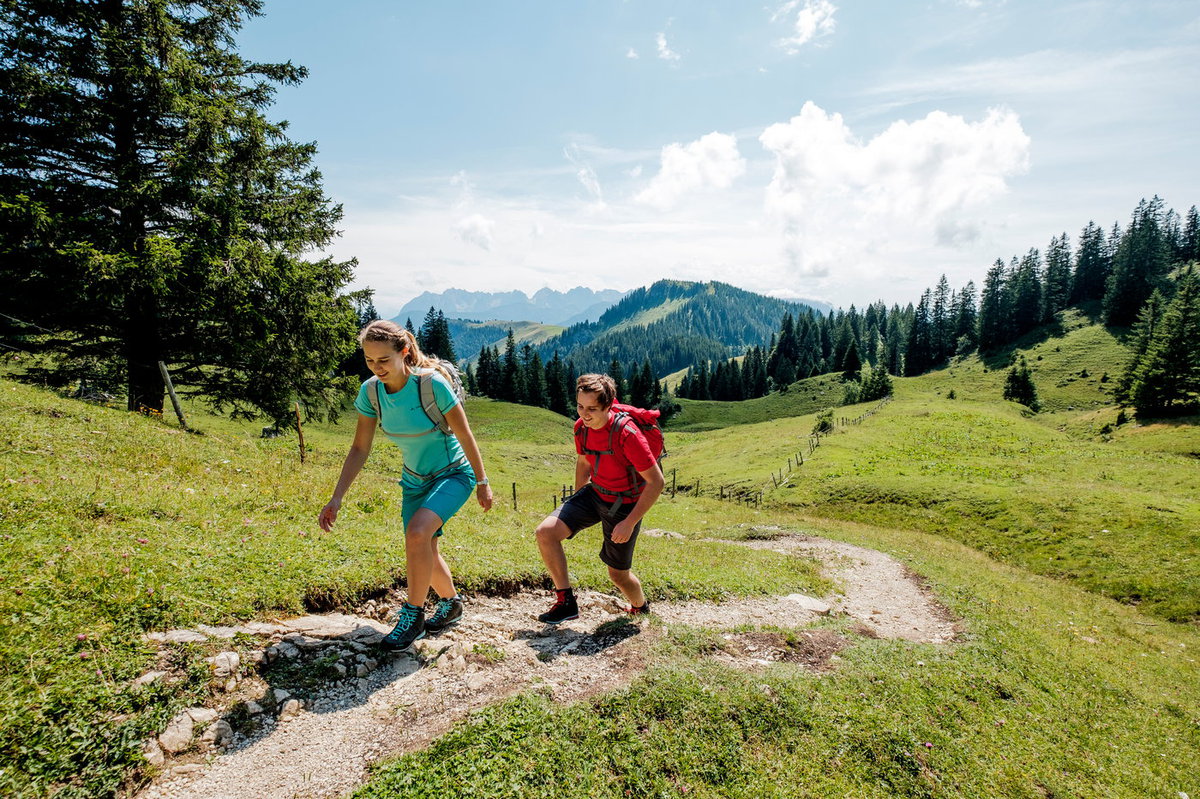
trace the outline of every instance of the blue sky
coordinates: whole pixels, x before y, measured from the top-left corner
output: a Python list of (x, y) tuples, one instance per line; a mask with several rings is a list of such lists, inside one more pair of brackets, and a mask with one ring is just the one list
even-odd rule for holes
[(311, 71), (304, 84), (282, 88), (268, 116), (290, 121), (293, 139), (317, 142), (328, 194), (344, 205), (343, 235), (330, 252), (359, 259), (356, 287), (370, 285), (385, 317), (422, 291), (596, 288), (630, 289), (663, 278), (722, 281), (775, 296), (816, 298), (843, 306), (914, 301), (945, 272), (954, 288), (981, 277), (996, 257), (1008, 259), (1067, 231), (1073, 241), (1086, 222), (1125, 224), (1139, 199), (1157, 194), (1181, 213), (1200, 200), (1200, 3), (1180, 0), (1033, 2), (1018, 0), (783, 0), (766, 3), (640, 0), (418, 3), (395, 0), (265, 0), (265, 15), (246, 24), (238, 46), (249, 59), (301, 63)]

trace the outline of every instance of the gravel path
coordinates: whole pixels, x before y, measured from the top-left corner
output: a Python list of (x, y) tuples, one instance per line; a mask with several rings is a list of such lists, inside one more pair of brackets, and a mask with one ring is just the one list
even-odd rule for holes
[[(295, 708), (278, 720), (269, 713), (250, 737), (235, 734), (223, 752), (205, 762), (193, 751), (164, 764), (163, 774), (138, 794), (138, 799), (233, 798), (289, 799), (342, 796), (363, 782), (371, 762), (424, 746), (471, 712), (525, 689), (543, 690), (557, 701), (569, 702), (629, 684), (645, 667), (645, 652), (660, 628), (643, 622), (629, 623), (613, 597), (591, 592), (580, 593), (581, 618), (550, 629), (534, 619), (549, 605), (546, 594), (523, 593), (507, 598), (480, 598), (470, 601), (462, 624), (439, 637), (419, 641), (412, 653), (392, 656), (366, 675), (334, 683), (297, 713)], [(883, 637), (944, 644), (957, 634), (950, 616), (902, 565), (880, 552), (801, 535), (782, 535), (772, 540), (735, 543), (820, 559), (826, 574), (839, 584), (843, 593), (824, 601), (800, 595), (719, 603), (654, 603), (654, 613), (666, 624), (686, 624), (727, 630), (752, 625), (803, 627), (827, 612), (844, 613), (858, 621), (865, 632)], [(778, 661), (800, 662), (813, 669), (825, 669), (844, 640), (834, 632), (820, 630), (801, 633), (799, 645), (771, 632), (727, 633), (719, 660), (751, 666)], [(305, 646), (351, 641), (368, 645), (390, 627), (372, 619), (332, 614), (261, 626), (259, 634)], [(672, 535), (657, 529), (643, 534)]]

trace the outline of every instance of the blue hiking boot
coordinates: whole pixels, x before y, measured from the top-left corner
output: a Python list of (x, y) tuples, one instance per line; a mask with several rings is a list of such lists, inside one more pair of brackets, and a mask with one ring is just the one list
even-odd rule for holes
[(380, 641), (380, 645), (383, 649), (393, 651), (402, 651), (407, 649), (417, 640), (425, 636), (426, 628), (423, 608), (411, 605), (406, 602), (402, 607), (399, 619), (394, 629)]
[(448, 598), (440, 598), (434, 610), (429, 619), (425, 621), (424, 627), (425, 631), (431, 634), (437, 634), (458, 623), (463, 615), (463, 603), (459, 596)]

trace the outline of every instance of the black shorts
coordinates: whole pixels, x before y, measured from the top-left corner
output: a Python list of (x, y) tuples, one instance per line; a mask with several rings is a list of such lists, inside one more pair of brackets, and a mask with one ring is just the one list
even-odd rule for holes
[(628, 541), (621, 544), (614, 543), (611, 538), (615, 525), (627, 517), (637, 502), (622, 503), (614, 514), (612, 510), (612, 502), (601, 499), (589, 483), (575, 493), (549, 515), (562, 521), (571, 532), (571, 538), (582, 529), (601, 523), (603, 532), (603, 542), (599, 556), (602, 562), (614, 569), (627, 571), (631, 568), (634, 549), (642, 521), (636, 524)]

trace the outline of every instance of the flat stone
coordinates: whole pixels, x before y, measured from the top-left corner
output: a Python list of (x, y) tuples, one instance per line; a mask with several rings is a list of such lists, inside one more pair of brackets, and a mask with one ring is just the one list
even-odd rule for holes
[(245, 707), (247, 714), (252, 716), (261, 715), (264, 711), (263, 707), (257, 702), (252, 700), (245, 703)]
[(209, 637), (227, 639), (232, 639), (237, 633), (242, 631), (238, 628), (225, 626), (212, 626), (200, 624), (196, 629)]
[(143, 686), (152, 684), (160, 681), (167, 676), (168, 672), (164, 671), (150, 671), (132, 681), (132, 686)]
[(203, 707), (188, 708), (184, 711), (195, 723), (204, 724), (211, 722), (218, 718), (218, 712), (214, 709)]
[(831, 605), (818, 599), (797, 593), (784, 597), (785, 600), (795, 603), (805, 610), (820, 615), (829, 615), (833, 609)]
[(226, 651), (206, 659), (212, 669), (214, 676), (221, 678), (228, 677), (236, 673), (240, 665), (240, 657), (236, 652), (230, 651)]
[(224, 746), (232, 740), (234, 732), (231, 725), (223, 719), (219, 719), (207, 728), (201, 737), (201, 741), (216, 746)]
[(166, 729), (158, 736), (157, 740), (162, 749), (173, 754), (183, 751), (190, 745), (194, 729), (194, 722), (191, 716), (186, 712), (182, 712), (174, 717), (168, 724)]
[(209, 640), (203, 633), (194, 630), (182, 629), (163, 632), (148, 633), (145, 637), (150, 640), (162, 643), (197, 643)]
[(289, 698), (284, 702), (279, 715), (279, 720), (286, 720), (296, 716), (302, 711), (302, 705), (300, 701), (293, 698)]
[(286, 641), (279, 644), (275, 647), (279, 657), (287, 659), (294, 659), (300, 656), (300, 649)]
[(364, 663), (358, 663), (355, 670), (356, 677), (361, 678), (365, 677), (371, 673), (371, 669), (370, 671)]
[(289, 691), (279, 688), (275, 688), (273, 691), (274, 701), (276, 705), (282, 704), (292, 696)]
[(154, 767), (161, 767), (165, 762), (165, 755), (163, 750), (156, 739), (150, 739), (143, 744), (143, 754), (147, 762)]
[(173, 767), (170, 771), (170, 775), (185, 775), (198, 772), (204, 769), (204, 765), (197, 763), (192, 763), (188, 764), (183, 764)]
[(256, 621), (246, 623), (239, 629), (247, 634), (258, 635), (269, 635), (282, 632), (286, 632), (288, 628), (281, 624)]

